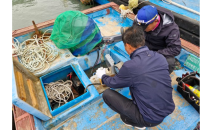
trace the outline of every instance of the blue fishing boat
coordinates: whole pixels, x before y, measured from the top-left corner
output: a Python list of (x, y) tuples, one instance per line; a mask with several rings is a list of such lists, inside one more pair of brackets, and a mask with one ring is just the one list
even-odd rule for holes
[[(107, 67), (105, 55), (109, 54), (113, 60), (118, 69), (122, 66), (122, 64), (130, 59), (121, 40), (112, 40), (110, 44), (103, 45), (99, 49), (95, 49), (83, 56), (75, 56), (67, 49), (57, 49), (53, 43), (49, 43), (59, 54), (56, 59), (51, 62), (48, 70), (35, 73), (29, 73), (21, 63), (19, 57), (14, 57), (12, 69), (12, 103), (16, 106), (29, 113), (33, 116), (34, 124), (34, 129), (39, 130), (69, 130), (73, 129), (78, 130), (92, 129), (99, 130), (103, 129), (112, 130), (117, 129), (124, 130), (122, 129), (133, 130), (133, 127), (127, 127), (120, 119), (119, 115), (108, 107), (102, 99), (102, 92), (108, 88), (104, 86), (90, 85), (95, 81), (91, 77), (90, 72), (93, 66), (98, 67), (102, 66)], [(165, 129), (172, 130), (178, 129), (185, 130), (194, 129), (200, 120), (200, 113), (190, 104), (184, 98), (177, 90), (177, 77), (180, 77), (187, 72), (200, 71), (198, 66), (192, 62), (199, 62), (199, 47), (186, 41), (181, 39), (183, 48), (178, 56), (175, 57), (180, 65), (170, 76), (172, 80), (173, 93), (173, 97), (176, 107), (173, 113), (166, 117), (162, 123), (156, 127), (146, 128), (149, 130), (161, 130)], [(98, 6), (82, 11), (84, 13), (94, 20), (98, 26), (103, 37), (120, 35), (120, 27), (128, 27), (132, 25), (134, 17), (132, 14), (127, 15), (127, 19), (121, 19), (120, 14), (119, 5), (118, 5), (113, 2)], [(74, 72), (83, 86), (87, 87), (87, 91), (70, 101), (58, 107), (53, 107), (49, 102), (48, 96), (45, 89), (45, 83), (53, 82), (64, 79), (70, 72)], [(31, 38), (35, 33), (34, 26), (29, 27), (13, 31), (13, 37), (21, 43), (26, 40)], [(44, 32), (52, 28), (55, 20), (52, 20), (37, 24), (40, 32)], [(124, 88), (120, 89), (114, 89), (126, 97), (131, 98), (130, 92), (128, 88)], [(96, 59), (100, 59), (98, 65), (95, 66)], [(103, 57), (99, 56), (103, 50)], [(18, 42), (15, 39), (14, 42)]]

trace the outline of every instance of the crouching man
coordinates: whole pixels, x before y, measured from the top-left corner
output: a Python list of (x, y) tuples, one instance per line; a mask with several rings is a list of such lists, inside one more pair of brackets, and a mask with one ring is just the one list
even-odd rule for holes
[(105, 70), (97, 70), (96, 75), (103, 81), (101, 82), (111, 88), (120, 88), (129, 87), (132, 99), (132, 100), (125, 97), (119, 93), (113, 90), (108, 89), (103, 92), (103, 99), (105, 102), (111, 109), (120, 114), (121, 119), (125, 124), (129, 126), (133, 126), (139, 129), (144, 129), (147, 127), (153, 127), (161, 123), (163, 119), (174, 111), (175, 107), (174, 102), (172, 98), (172, 92), (171, 79), (169, 75), (168, 69), (168, 64), (165, 57), (157, 52), (151, 51), (145, 45), (144, 32), (141, 27), (136, 26), (132, 26), (126, 30), (122, 37), (125, 47), (125, 49), (130, 56), (131, 60), (125, 62), (120, 70), (118, 74), (112, 77), (105, 75)]

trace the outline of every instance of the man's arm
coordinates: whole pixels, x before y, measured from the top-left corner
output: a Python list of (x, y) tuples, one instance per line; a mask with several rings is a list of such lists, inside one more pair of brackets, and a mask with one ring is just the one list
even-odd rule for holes
[(159, 52), (159, 53), (164, 55), (165, 56), (169, 57), (170, 56), (174, 56), (172, 57), (179, 55), (181, 50), (181, 44), (180, 37), (180, 33), (178, 29), (176, 29), (170, 32), (170, 33), (165, 40), (165, 41), (167, 45), (167, 47), (163, 49), (157, 51)]
[(103, 75), (102, 78), (102, 83), (111, 88), (119, 88), (128, 87), (132, 85), (132, 80), (131, 76), (128, 71), (127, 67), (126, 67), (124, 63), (120, 70), (118, 74), (113, 77), (111, 77), (107, 75)]

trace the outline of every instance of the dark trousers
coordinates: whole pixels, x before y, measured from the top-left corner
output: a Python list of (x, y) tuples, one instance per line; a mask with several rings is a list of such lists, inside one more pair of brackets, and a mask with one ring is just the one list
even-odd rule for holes
[(173, 71), (175, 67), (175, 58), (173, 57), (165, 57), (168, 63), (169, 69), (169, 70), (170, 75)]
[(157, 125), (161, 123), (156, 124), (152, 123), (151, 123), (144, 121), (143, 117), (142, 116), (139, 111), (138, 107), (133, 103), (133, 101), (125, 97), (119, 93), (113, 90), (109, 89), (108, 89), (103, 92), (103, 99), (106, 104), (113, 110), (118, 113), (119, 113), (121, 118), (124, 122), (133, 126), (142, 127), (152, 127)]

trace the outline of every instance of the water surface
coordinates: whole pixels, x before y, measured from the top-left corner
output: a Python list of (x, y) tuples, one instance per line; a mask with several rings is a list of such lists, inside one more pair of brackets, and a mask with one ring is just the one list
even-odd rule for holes
[(55, 19), (57, 16), (65, 11), (72, 10), (77, 10), (81, 11), (83, 10), (94, 6), (93, 4), (91, 5), (85, 5), (81, 4), (80, 0), (12, 0), (12, 30), (14, 30), (26, 27), (32, 25), (32, 20), (34, 20), (36, 24), (42, 22), (47, 21), (53, 19)]

